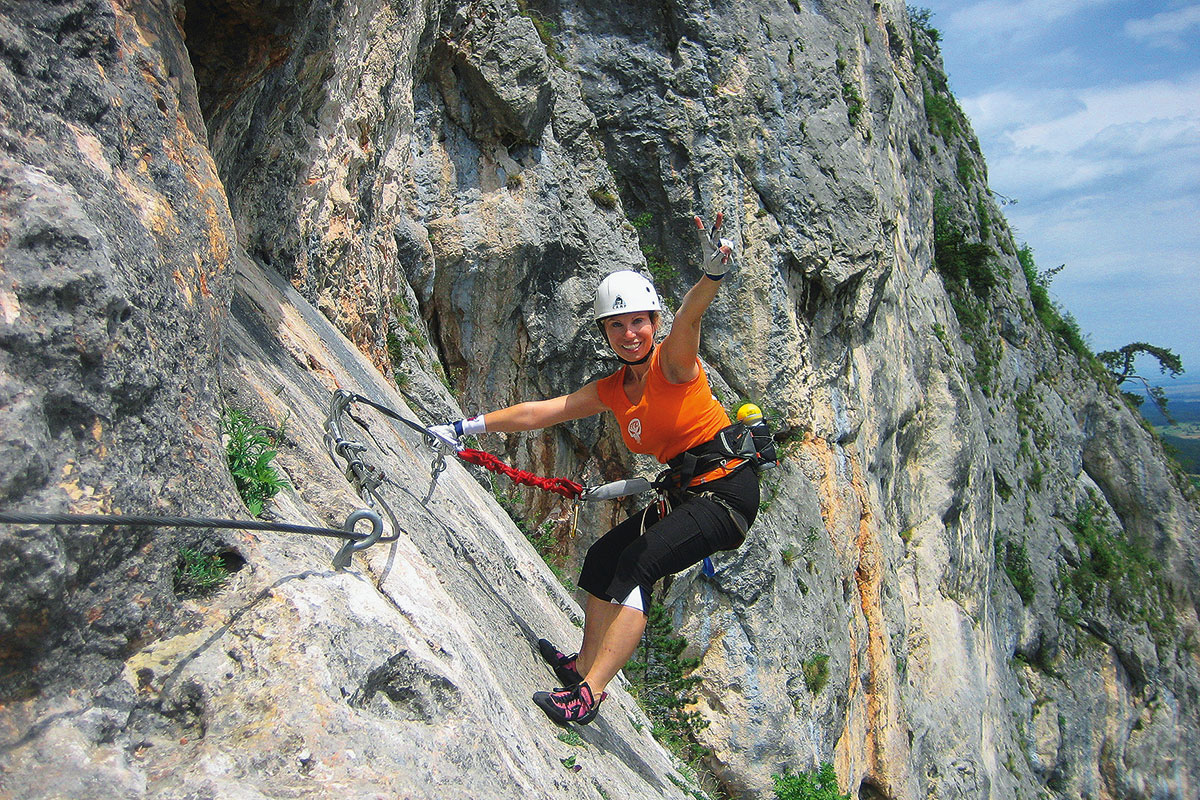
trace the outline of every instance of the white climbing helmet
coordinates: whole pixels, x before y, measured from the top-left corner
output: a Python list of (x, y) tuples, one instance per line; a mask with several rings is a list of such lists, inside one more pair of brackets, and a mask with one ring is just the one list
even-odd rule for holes
[(594, 302), (594, 319), (598, 321), (606, 317), (638, 311), (662, 312), (661, 301), (651, 282), (643, 276), (631, 270), (623, 270), (611, 274), (602, 280), (597, 289)]

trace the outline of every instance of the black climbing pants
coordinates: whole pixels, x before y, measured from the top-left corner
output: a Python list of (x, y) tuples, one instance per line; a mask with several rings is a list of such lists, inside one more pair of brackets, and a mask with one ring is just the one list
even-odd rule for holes
[(587, 551), (578, 586), (600, 599), (621, 602), (637, 587), (641, 587), (643, 611), (649, 613), (651, 588), (659, 579), (686, 569), (718, 551), (737, 549), (745, 539), (745, 533), (723, 502), (740, 514), (747, 530), (757, 514), (759, 505), (759, 481), (753, 469), (746, 466), (727, 476), (685, 491), (667, 514), (660, 518), (658, 503), (654, 503), (623, 521), (595, 542)]

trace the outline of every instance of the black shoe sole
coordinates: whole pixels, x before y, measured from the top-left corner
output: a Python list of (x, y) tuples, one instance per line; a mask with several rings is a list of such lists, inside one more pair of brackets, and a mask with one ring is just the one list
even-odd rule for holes
[(551, 700), (551, 692), (538, 692), (533, 695), (533, 700), (555, 724), (565, 727), (572, 723), (580, 725), (586, 725), (592, 722), (598, 714), (599, 709), (596, 705), (586, 714), (578, 720), (571, 720), (564, 717), (559, 709)]

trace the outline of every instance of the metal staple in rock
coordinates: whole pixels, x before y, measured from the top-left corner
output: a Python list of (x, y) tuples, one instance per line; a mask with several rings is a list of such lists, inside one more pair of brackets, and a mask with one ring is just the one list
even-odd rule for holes
[[(382, 518), (375, 511), (368, 509), (358, 509), (349, 515), (342, 529), (253, 520), (234, 520), (198, 517), (25, 512), (0, 511), (0, 524), (129, 526), (134, 527), (181, 527), (216, 529), (236, 529), (296, 533), (346, 539), (348, 544), (362, 549), (380, 540), (383, 528)], [(361, 533), (355, 530), (356, 523), (367, 518), (373, 527), (370, 533)]]

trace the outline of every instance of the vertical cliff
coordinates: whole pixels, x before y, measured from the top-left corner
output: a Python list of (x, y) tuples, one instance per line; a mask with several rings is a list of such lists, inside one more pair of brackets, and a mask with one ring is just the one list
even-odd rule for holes
[[(360, 501), (325, 452), (318, 426), (335, 385), (363, 392), (426, 422), (567, 391), (613, 368), (588, 318), (592, 289), (605, 272), (646, 267), (667, 296), (679, 296), (699, 274), (690, 215), (724, 210), (740, 258), (707, 319), (702, 353), (722, 401), (753, 398), (775, 417), (785, 461), (764, 479), (764, 505), (748, 543), (718, 560), (714, 578), (683, 574), (662, 595), (699, 664), (700, 743), (711, 751), (701, 783), (651, 739), (645, 717), (621, 688), (580, 742), (560, 735), (527, 700), (552, 680), (530, 646), (539, 634), (572, 643), (580, 612), (492, 497), (457, 464), (433, 480), (421, 438), (368, 414), (360, 434), (398, 513), (399, 540), (367, 550), (346, 573), (329, 569), (330, 544), (283, 535), (76, 527), (0, 529), (4, 576), (0, 790), (18, 796), (282, 796), (356, 793), (411, 797), (674, 797), (701, 792), (770, 798), (772, 774), (834, 762), (842, 787), (858, 798), (1193, 797), (1198, 780), (1197, 501), (1055, 309), (989, 193), (979, 147), (947, 87), (934, 42), (898, 2), (604, 3), (589, 0), (150, 1), (113, 4), (14, 2), (0, 12), (0, 301), (0, 497), (5, 508), (240, 514), (219, 442), (218, 411), (231, 404), (285, 429), (278, 458), (291, 484), (271, 506), (279, 519), (337, 525)], [(526, 468), (593, 481), (651, 468), (626, 456), (611, 425), (599, 419), (483, 442)], [(533, 524), (548, 523), (568, 561), (600, 534), (619, 508), (585, 507), (573, 539), (564, 502), (523, 494)], [(171, 579), (181, 546), (199, 546), (244, 566), (218, 595), (188, 598)]]
[[(0, 500), (7, 508), (94, 512), (171, 510), (185, 503), (213, 514), (228, 513), (237, 502), (222, 454), (217, 428), (220, 325), (228, 305), (237, 237), (195, 103), (188, 57), (170, 19), (147, 8), (115, 9), (103, 4), (13, 3), (0, 15), (0, 120), (0, 292), (3, 298), (0, 358)], [(170, 605), (162, 595), (180, 541), (135, 530), (122, 534), (61, 528), (46, 536), (3, 532), (4, 591), (0, 677), (6, 698), (27, 696), (47, 685), (69, 686), (100, 679), (106, 665), (158, 635)]]

